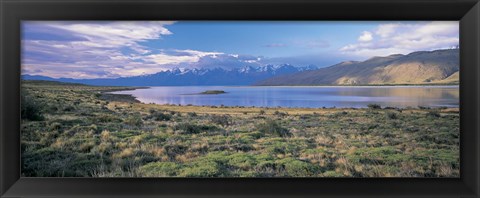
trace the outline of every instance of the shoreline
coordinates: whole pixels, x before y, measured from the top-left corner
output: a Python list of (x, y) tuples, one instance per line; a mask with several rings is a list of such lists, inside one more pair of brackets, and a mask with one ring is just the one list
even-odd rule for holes
[[(56, 85), (67, 85), (82, 86), (102, 88), (102, 89), (97, 90), (98, 97), (104, 101), (115, 102), (135, 103), (148, 105), (169, 106), (173, 106), (184, 107), (188, 106), (199, 107), (224, 108), (244, 108), (267, 109), (310, 109), (314, 110), (331, 109), (360, 110), (365, 109), (369, 109), (367, 106), (363, 107), (286, 107), (278, 106), (280, 107), (257, 106), (240, 106), (242, 105), (229, 106), (220, 104), (218, 105), (204, 105), (182, 104), (168, 104), (144, 103), (131, 94), (115, 93), (113, 92), (130, 91), (140, 89), (148, 89), (153, 87), (143, 86), (101, 86), (70, 83), (65, 83), (54, 81), (25, 80), (25, 82), (37, 83), (39, 82), (47, 86)], [(426, 87), (430, 86), (447, 87), (457, 87), (460, 85), (388, 85), (354, 85), (356, 86), (348, 85), (331, 85), (319, 86), (315, 86), (229, 86), (231, 87), (247, 87), (252, 88), (275, 87), (290, 87), (294, 88), (299, 87), (317, 87), (321, 88), (326, 87), (358, 87), (360, 88), (377, 87), (387, 88), (392, 87)], [(416, 109), (429, 109), (433, 110), (438, 109), (459, 109), (459, 107), (450, 107), (446, 106), (430, 107), (417, 106), (403, 107), (381, 106), (381, 109), (413, 110)], [(184, 94), (187, 95), (198, 95), (196, 94)], [(202, 95), (211, 95), (209, 94), (199, 94)], [(177, 87), (175, 86), (166, 86), (169, 87)], [(222, 87), (220, 86), (211, 86), (214, 87)], [(377, 103), (369, 103), (373, 105)], [(222, 86), (225, 87), (230, 87), (228, 86)]]
[[(169, 104), (145, 103), (139, 100), (131, 94), (116, 94), (108, 93), (106, 94), (102, 94), (103, 98), (102, 99), (111, 102), (117, 102), (136, 103), (148, 105), (168, 106), (181, 107), (194, 107), (217, 108), (236, 108), (241, 109), (245, 108), (268, 109), (303, 109), (320, 110), (324, 109), (355, 110), (371, 109), (367, 106), (363, 107), (291, 107), (279, 106), (275, 107), (261, 106), (244, 106), (240, 105), (230, 106), (221, 104), (219, 105), (205, 105), (183, 104)], [(422, 110), (455, 109), (459, 109), (459, 107), (452, 107), (444, 106), (432, 107), (416, 106), (398, 107), (386, 106), (382, 106), (377, 110), (413, 110), (417, 109)], [(370, 104), (376, 104), (375, 102)]]
[[(255, 85), (181, 85), (167, 86), (163, 85), (157, 86), (149, 86), (138, 88), (139, 89), (145, 89), (155, 87), (245, 87), (254, 88), (275, 87), (290, 87), (294, 88), (301, 87), (310, 87), (314, 88), (316, 87), (320, 88), (327, 87), (363, 87), (361, 88), (368, 87), (384, 87), (388, 88), (395, 87), (406, 87), (404, 88), (413, 87), (458, 87), (461, 85), (459, 84), (434, 84), (430, 85), (418, 84), (411, 85), (400, 84), (396, 85), (280, 85), (276, 86), (272, 85), (259, 86)], [(120, 91), (125, 91), (130, 90), (132, 89), (128, 89), (124, 90), (117, 90)], [(94, 86), (92, 85), (87, 85), (90, 86)], [(103, 86), (98, 86), (101, 87)]]
[[(103, 91), (101, 96), (105, 96), (105, 100), (108, 101), (124, 102), (133, 103), (137, 103), (149, 105), (170, 106), (187, 107), (185, 106), (196, 107), (200, 107), (223, 108), (248, 108), (271, 109), (311, 109), (315, 110), (322, 109), (344, 109), (348, 110), (365, 109), (369, 109), (368, 105), (377, 103), (371, 103), (364, 107), (287, 107), (279, 106), (275, 107), (261, 106), (244, 106), (240, 105), (230, 106), (221, 104), (217, 105), (205, 105), (183, 104), (168, 104), (146, 103), (139, 100), (131, 94), (117, 93), (112, 93), (114, 92), (127, 91), (139, 89), (147, 89), (152, 87), (142, 87), (140, 88), (126, 89), (122, 90), (108, 91)], [(425, 109), (429, 109), (433, 110), (438, 109), (459, 109), (459, 107), (439, 106), (435, 107), (421, 106), (422, 105), (416, 106), (399, 107), (387, 106), (381, 106), (380, 110), (381, 109), (389, 110), (387, 109), (402, 110)], [(181, 94), (184, 95), (213, 95), (211, 94), (200, 94)]]
[(410, 107), (402, 107), (380, 106), (380, 108), (360, 107), (285, 107), (279, 106), (275, 107), (255, 106), (244, 106), (236, 105), (238, 106), (216, 105), (204, 105), (182, 104), (167, 104), (145, 103), (140, 101), (130, 94), (108, 94), (108, 98), (100, 98), (100, 99), (111, 102), (116, 103), (119, 105), (126, 105), (135, 104), (140, 106), (145, 107), (156, 109), (175, 109), (175, 111), (184, 112), (190, 112), (194, 109), (203, 110), (212, 110), (219, 111), (226, 110), (229, 112), (233, 112), (242, 113), (246, 110), (252, 110), (257, 111), (261, 110), (270, 111), (304, 111), (308, 112), (323, 111), (354, 111), (377, 110), (382, 110), (389, 111), (387, 110), (402, 111), (428, 111), (451, 112), (455, 112), (460, 111), (460, 107), (448, 107), (444, 106), (436, 107), (426, 107), (422, 106)]

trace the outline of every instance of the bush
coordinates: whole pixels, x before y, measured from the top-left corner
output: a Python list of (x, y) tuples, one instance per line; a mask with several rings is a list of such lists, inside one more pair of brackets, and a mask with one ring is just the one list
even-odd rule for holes
[(381, 109), (381, 106), (377, 104), (369, 104), (366, 106), (370, 109)]
[(430, 109), (430, 107), (420, 106), (418, 106), (418, 108), (423, 110), (428, 109)]
[(332, 118), (338, 118), (344, 116), (348, 114), (348, 112), (344, 111), (340, 112), (337, 112), (333, 114), (330, 114), (329, 117)]
[(128, 117), (126, 120), (125, 118), (125, 122), (127, 125), (136, 126), (141, 126), (143, 123), (143, 121), (140, 116), (132, 116)]
[(181, 168), (181, 166), (173, 162), (156, 162), (152, 163), (149, 163), (141, 167), (140, 166), (140, 171), (144, 177), (145, 176), (163, 177), (170, 176), (177, 176), (178, 172)]
[(171, 120), (172, 116), (171, 114), (168, 114), (160, 112), (154, 112), (146, 118), (151, 119), (153, 118), (155, 121), (167, 121)]
[(64, 106), (63, 111), (64, 111), (68, 112), (73, 111), (76, 109), (72, 106), (70, 105), (65, 107)]
[(62, 126), (62, 124), (57, 122), (54, 122), (50, 124), (49, 129), (51, 131), (59, 130)]
[(211, 121), (212, 122), (219, 125), (223, 126), (227, 126), (231, 124), (231, 116), (227, 115), (212, 115), (210, 119)]
[(280, 124), (273, 120), (267, 120), (267, 121), (258, 125), (257, 128), (261, 133), (279, 135), (277, 136), (284, 137), (288, 137), (291, 135), (288, 129), (282, 127)]
[(318, 173), (320, 169), (318, 165), (316, 165), (309, 163), (290, 158), (288, 158), (278, 161), (278, 162), (284, 170), (285, 172), (285, 176), (292, 177), (307, 177), (316, 176)]
[(179, 123), (173, 127), (174, 129), (175, 130), (180, 131), (185, 134), (197, 134), (202, 132), (205, 131), (215, 130), (217, 128), (213, 126), (203, 125), (199, 125), (188, 123)]
[(278, 116), (283, 117), (289, 114), (284, 112), (279, 112), (278, 110), (274, 112), (274, 115)]
[(33, 121), (40, 121), (45, 119), (41, 113), (41, 108), (39, 102), (35, 101), (33, 98), (33, 97), (28, 96), (26, 92), (23, 92), (21, 96), (21, 118)]
[(430, 117), (435, 117), (436, 118), (441, 117), (440, 113), (437, 111), (429, 111), (426, 115)]
[(387, 118), (392, 119), (397, 119), (398, 118), (396, 113), (390, 112), (389, 112), (385, 115), (387, 115)]
[(184, 177), (216, 177), (221, 176), (222, 172), (219, 166), (216, 162), (212, 161), (204, 161), (206, 162), (196, 163), (192, 166), (187, 167), (183, 169), (180, 175)]
[(228, 157), (231, 157), (228, 162), (229, 165), (243, 170), (247, 170), (252, 169), (257, 162), (257, 161), (254, 154), (240, 153), (237, 153)]
[(100, 114), (96, 116), (95, 115), (95, 119), (97, 122), (106, 123), (121, 122), (121, 119), (113, 115), (109, 114)]

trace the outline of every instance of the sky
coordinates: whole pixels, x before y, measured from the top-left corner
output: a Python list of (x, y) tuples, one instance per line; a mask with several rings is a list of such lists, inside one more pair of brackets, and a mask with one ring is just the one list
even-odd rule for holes
[(37, 75), (59, 78), (91, 79), (96, 78), (115, 78), (151, 74), (175, 68), (218, 68), (231, 69), (236, 67), (290, 64), (298, 67), (312, 65), (319, 67), (326, 67), (340, 62), (353, 60), (360, 61), (376, 56), (387, 56), (393, 54), (407, 54), (412, 52), (451, 48), (459, 45), (459, 21), (310, 21), (104, 21), (22, 21), (22, 74)]

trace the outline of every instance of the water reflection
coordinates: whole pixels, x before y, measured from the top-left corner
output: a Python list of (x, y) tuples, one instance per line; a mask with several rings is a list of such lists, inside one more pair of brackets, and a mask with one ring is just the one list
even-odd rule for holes
[[(365, 107), (369, 104), (374, 103), (384, 106), (401, 107), (405, 107), (409, 106), (414, 107), (419, 106), (440, 107), (438, 106), (458, 107), (459, 103), (459, 86), (389, 86), (347, 87), (243, 87), (221, 86), (180, 86), (178, 87), (152, 87), (148, 89), (143, 89), (115, 92), (121, 94), (131, 94), (144, 103), (169, 104), (217, 105), (236, 106), (250, 106), (273, 107), (279, 106), (286, 107), (312, 107), (316, 108), (323, 107)], [(225, 94), (209, 95), (196, 94), (207, 90), (223, 90), (229, 92)]]

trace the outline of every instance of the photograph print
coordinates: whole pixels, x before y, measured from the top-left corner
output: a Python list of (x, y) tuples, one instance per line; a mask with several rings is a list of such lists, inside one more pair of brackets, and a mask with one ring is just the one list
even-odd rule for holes
[(456, 178), (460, 177), (459, 52), (459, 21), (21, 21), (21, 177), (127, 177), (276, 178), (280, 177), (311, 178), (345, 177), (350, 178), (396, 177), (403, 178)]

